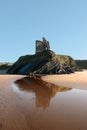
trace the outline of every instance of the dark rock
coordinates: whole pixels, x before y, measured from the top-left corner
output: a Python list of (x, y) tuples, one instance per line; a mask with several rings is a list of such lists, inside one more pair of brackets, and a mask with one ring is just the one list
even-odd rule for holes
[(77, 68), (75, 61), (70, 57), (68, 56), (64, 56), (60, 55), (58, 56), (52, 51), (49, 50), (41, 52), (34, 54), (36, 55), (28, 55), (20, 57), (14, 64), (10, 69), (8, 69), (7, 73), (10, 74), (24, 74), (28, 75), (33, 74), (65, 74), (74, 72)]

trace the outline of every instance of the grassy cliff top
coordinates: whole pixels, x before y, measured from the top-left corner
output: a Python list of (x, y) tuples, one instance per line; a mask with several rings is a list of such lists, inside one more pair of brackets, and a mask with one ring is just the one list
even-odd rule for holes
[(76, 64), (72, 57), (65, 55), (56, 55), (58, 60), (60, 64), (64, 66), (65, 64), (70, 65), (68, 64), (76, 65)]

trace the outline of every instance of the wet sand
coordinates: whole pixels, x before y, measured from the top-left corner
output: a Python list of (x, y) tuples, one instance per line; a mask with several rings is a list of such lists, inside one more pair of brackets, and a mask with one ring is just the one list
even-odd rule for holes
[[(49, 83), (45, 82), (50, 78), (52, 78), (52, 79), (49, 81), (54, 83), (52, 80), (53, 78), (51, 76), (46, 76), (46, 79), (43, 77), (45, 81), (39, 80), (32, 79), (28, 78), (24, 78), (24, 76), (16, 75), (0, 75), (0, 130), (87, 130), (87, 90), (83, 90), (87, 87), (82, 80), (82, 78), (79, 84), (75, 86), (74, 76), (77, 75), (77, 74), (74, 74), (71, 84), (69, 80), (69, 86), (67, 81), (68, 88), (56, 85)], [(81, 77), (84, 77), (85, 80), (85, 78), (87, 71), (83, 71), (85, 72), (78, 72), (78, 77), (79, 75), (85, 75)], [(71, 89), (72, 82), (75, 87), (76, 88)], [(62, 76), (60, 75), (55, 79), (57, 82), (59, 76)], [(79, 89), (79, 86), (82, 87), (82, 89)], [(62, 77), (63, 84), (65, 80), (63, 82), (63, 78)], [(82, 86), (81, 82), (82, 81), (83, 85)], [(68, 76), (70, 75), (65, 75)], [(73, 82), (74, 79), (74, 84)]]

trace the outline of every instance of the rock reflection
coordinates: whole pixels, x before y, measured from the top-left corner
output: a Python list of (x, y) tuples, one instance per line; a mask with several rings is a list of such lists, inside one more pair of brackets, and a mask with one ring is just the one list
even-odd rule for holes
[(48, 106), (49, 108), (51, 98), (55, 96), (57, 92), (64, 92), (72, 89), (70, 88), (69, 88), (57, 86), (53, 84), (43, 81), (39, 78), (40, 79), (35, 79), (26, 77), (26, 78), (21, 79), (16, 81), (15, 82), (20, 90), (23, 91), (23, 90), (29, 92), (34, 92), (36, 96), (36, 107), (43, 107), (45, 110)]

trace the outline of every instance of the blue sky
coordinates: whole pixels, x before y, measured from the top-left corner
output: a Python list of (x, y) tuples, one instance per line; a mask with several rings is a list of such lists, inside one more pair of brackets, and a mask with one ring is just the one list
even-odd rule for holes
[(0, 62), (6, 61), (7, 62), (14, 62), (22, 55), (30, 54), (34, 54), (35, 52), (35, 40), (41, 40), (43, 36), (48, 40), (49, 40), (51, 48), (55, 53), (60, 54), (69, 55), (75, 59), (87, 59), (87, 0), (0, 0)]

